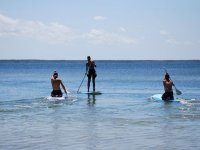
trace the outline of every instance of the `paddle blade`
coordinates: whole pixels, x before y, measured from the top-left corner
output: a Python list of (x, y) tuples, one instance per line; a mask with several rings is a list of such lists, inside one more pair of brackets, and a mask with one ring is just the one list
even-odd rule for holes
[(183, 93), (181, 91), (176, 88), (176, 93), (177, 95), (181, 95)]

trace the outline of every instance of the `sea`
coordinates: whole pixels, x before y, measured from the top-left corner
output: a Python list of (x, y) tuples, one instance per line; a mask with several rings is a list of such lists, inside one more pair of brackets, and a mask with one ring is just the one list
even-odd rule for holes
[[(159, 150), (196, 150), (200, 148), (200, 60), (180, 60), (153, 61), (149, 60), (143, 61), (96, 60), (96, 69), (97, 73), (96, 82), (96, 91), (103, 93), (99, 95), (87, 95), (87, 77), (84, 78), (86, 61), (80, 60), (0, 60), (0, 150), (7, 150), (73, 150), (150, 150), (154, 149)], [(152, 100), (151, 96), (155, 94), (163, 94), (163, 88), (162, 81), (167, 70), (177, 89), (181, 91), (182, 95), (177, 95), (174, 88), (174, 95), (176, 100), (168, 102)], [(68, 90), (68, 98), (61, 101), (50, 101), (46, 98), (50, 95), (52, 88), (50, 79), (55, 70), (59, 73), (59, 77), (62, 81)], [(80, 86), (80, 93), (77, 93)]]

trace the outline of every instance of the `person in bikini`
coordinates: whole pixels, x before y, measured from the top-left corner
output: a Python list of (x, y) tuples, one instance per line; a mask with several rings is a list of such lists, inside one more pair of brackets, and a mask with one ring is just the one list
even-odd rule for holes
[(89, 93), (91, 79), (92, 77), (93, 87), (93, 92), (95, 92), (95, 79), (97, 75), (96, 72), (95, 67), (96, 69), (96, 65), (94, 61), (90, 59), (92, 58), (89, 56), (87, 56), (86, 71), (86, 73), (88, 77), (88, 79), (87, 88)]
[(58, 74), (55, 70), (51, 78), (51, 82), (53, 91), (51, 92), (51, 96), (54, 97), (62, 97), (63, 94), (60, 88), (60, 84), (61, 85), (65, 93), (67, 94), (66, 88), (65, 88), (64, 84), (63, 84), (61, 79), (58, 78)]
[(174, 100), (173, 91), (172, 86), (174, 86), (174, 84), (172, 80), (171, 81), (170, 77), (168, 73), (166, 73), (163, 81), (163, 84), (165, 92), (162, 96), (162, 100)]

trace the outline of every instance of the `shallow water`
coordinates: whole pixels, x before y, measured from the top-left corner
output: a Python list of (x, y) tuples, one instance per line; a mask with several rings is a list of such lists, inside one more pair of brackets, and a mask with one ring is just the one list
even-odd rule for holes
[[(0, 98), (0, 149), (60, 149), (79, 149), (84, 150), (113, 149), (117, 150), (132, 149), (198, 149), (200, 146), (200, 136), (198, 131), (200, 123), (200, 68), (200, 61), (96, 61), (97, 67), (96, 90), (102, 92), (102, 95), (91, 95), (83, 94), (86, 90), (86, 79), (80, 90), (82, 94), (76, 93), (84, 75), (85, 67), (85, 61), (0, 61), (0, 89), (1, 93)], [(164, 67), (167, 68), (177, 88), (181, 90), (183, 94), (180, 96), (176, 96), (181, 101), (168, 102), (149, 100), (150, 96), (163, 92), (162, 81), (164, 73)], [(69, 88), (70, 94), (67, 100), (54, 103), (45, 99), (51, 91), (50, 77), (54, 70), (57, 70), (65, 85)]]

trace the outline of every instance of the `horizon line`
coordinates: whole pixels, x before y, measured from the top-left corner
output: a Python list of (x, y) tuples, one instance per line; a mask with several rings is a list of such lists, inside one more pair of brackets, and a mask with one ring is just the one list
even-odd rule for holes
[[(95, 61), (200, 61), (200, 59), (163, 59), (165, 60), (161, 59), (95, 59)], [(86, 59), (0, 59), (0, 61), (86, 61)]]

